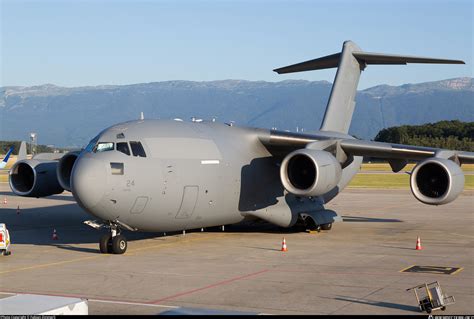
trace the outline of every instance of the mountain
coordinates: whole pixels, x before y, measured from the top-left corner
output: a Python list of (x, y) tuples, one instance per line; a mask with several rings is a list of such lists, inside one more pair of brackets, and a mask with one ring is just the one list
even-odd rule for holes
[[(224, 80), (208, 82), (172, 81), (118, 86), (113, 85), (67, 88), (50, 84), (28, 87), (0, 87), (0, 140), (11, 140), (28, 139), (29, 132), (38, 132), (38, 143), (62, 146), (82, 146), (103, 129), (115, 123), (138, 118), (142, 110), (146, 118), (181, 118), (188, 121), (192, 116), (209, 120), (213, 117), (222, 122), (234, 121), (238, 125), (272, 128), (295, 131), (297, 126), (307, 131), (319, 129), (332, 84), (325, 81), (288, 80), (279, 82)], [(358, 92), (350, 133), (364, 139), (373, 139), (380, 130), (391, 126), (420, 124), (448, 120), (474, 121), (474, 78), (457, 78), (442, 81), (396, 86), (381, 85)]]

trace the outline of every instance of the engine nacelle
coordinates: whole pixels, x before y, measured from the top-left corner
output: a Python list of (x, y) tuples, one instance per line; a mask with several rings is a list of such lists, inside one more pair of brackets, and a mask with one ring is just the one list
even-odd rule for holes
[(58, 181), (61, 187), (68, 191), (71, 191), (70, 179), (73, 166), (81, 151), (71, 151), (64, 155), (59, 161), (57, 168), (57, 175)]
[(319, 196), (328, 192), (336, 186), (340, 180), (342, 170), (340, 164), (333, 155), (325, 151), (306, 149), (299, 149), (287, 155), (282, 162), (280, 170), (280, 175), (282, 183), (286, 190), (293, 194), (301, 196)]
[(456, 199), (463, 189), (465, 180), (463, 172), (459, 166), (453, 161), (446, 159), (432, 157), (434, 158), (429, 158), (417, 164), (411, 173), (410, 182), (411, 191), (418, 200), (426, 204), (435, 205), (439, 205), (448, 203)]
[(57, 161), (46, 161), (32, 159), (28, 160), (22, 160), (15, 163), (12, 167), (9, 174), (9, 183), (12, 190), (16, 195), (28, 197), (42, 197), (62, 193), (64, 189), (59, 184), (56, 173)]

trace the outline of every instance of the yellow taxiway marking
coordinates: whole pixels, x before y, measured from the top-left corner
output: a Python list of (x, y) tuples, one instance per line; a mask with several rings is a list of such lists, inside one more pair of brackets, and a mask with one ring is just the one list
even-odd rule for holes
[[(0, 274), (4, 274), (23, 271), (27, 270), (31, 270), (66, 264), (74, 263), (76, 262), (95, 259), (105, 257), (111, 257), (111, 254), (102, 254), (98, 255), (78, 258), (56, 262), (36, 265), (25, 267), (8, 270), (4, 271), (0, 271)], [(124, 255), (129, 255), (131, 256), (140, 251), (154, 249), (165, 248), (173, 245), (180, 244), (185, 244), (200, 241), (206, 240), (218, 237), (222, 237), (227, 234), (220, 234), (216, 236), (197, 237), (199, 238), (189, 239), (179, 240), (179, 239), (171, 243), (163, 243), (155, 245), (140, 248), (132, 249), (129, 254), (127, 253)]]
[(410, 266), (405, 268), (399, 271), (399, 272), (403, 272), (417, 265), (412, 265)]
[(16, 272), (27, 270), (42, 268), (47, 267), (64, 264), (91, 259), (99, 258), (107, 255), (99, 255), (97, 256), (88, 257), (76, 258), (74, 259), (57, 262), (44, 264), (35, 265), (27, 267), (19, 268), (14, 269), (5, 271), (0, 271), (0, 275), (1, 274)]
[(449, 275), (454, 275), (458, 273), (464, 269), (465, 268), (461, 267), (459, 269)]

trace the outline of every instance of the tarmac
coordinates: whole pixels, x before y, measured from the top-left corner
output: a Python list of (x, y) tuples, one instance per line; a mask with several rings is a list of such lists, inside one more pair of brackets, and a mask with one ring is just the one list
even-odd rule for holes
[[(90, 314), (155, 314), (187, 308), (210, 309), (217, 311), (268, 314), (420, 314), (414, 293), (405, 289), (421, 284), (438, 281), (446, 295), (454, 295), (456, 302), (444, 311), (434, 311), (434, 315), (471, 314), (474, 300), (474, 191), (465, 191), (455, 202), (442, 206), (431, 206), (420, 203), (406, 190), (347, 189), (326, 206), (343, 217), (344, 222), (334, 224), (332, 230), (313, 233), (297, 230), (286, 230), (264, 223), (226, 225), (223, 232), (220, 227), (169, 234), (125, 233), (130, 243), (125, 255), (99, 254), (98, 241), (102, 233), (83, 224), (84, 220), (93, 219), (79, 208), (69, 192), (41, 199), (16, 197), (5, 183), (0, 183), (0, 223), (7, 223), (13, 244), (11, 256), (0, 256), (0, 298), (22, 293), (88, 298)], [(424, 272), (402, 272), (413, 265), (424, 266)], [(417, 236), (421, 239), (422, 250), (415, 250)], [(289, 251), (280, 251), (283, 236)], [(58, 240), (52, 240), (53, 229), (57, 230)]]

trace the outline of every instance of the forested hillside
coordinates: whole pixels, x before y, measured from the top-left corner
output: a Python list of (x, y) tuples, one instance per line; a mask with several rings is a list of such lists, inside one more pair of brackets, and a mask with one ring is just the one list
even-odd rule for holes
[(443, 121), (421, 125), (412, 126), (408, 125), (393, 127), (381, 130), (376, 136), (375, 141), (403, 144), (417, 145), (466, 151), (474, 151), (474, 122), (463, 122), (456, 120), (451, 121)]

